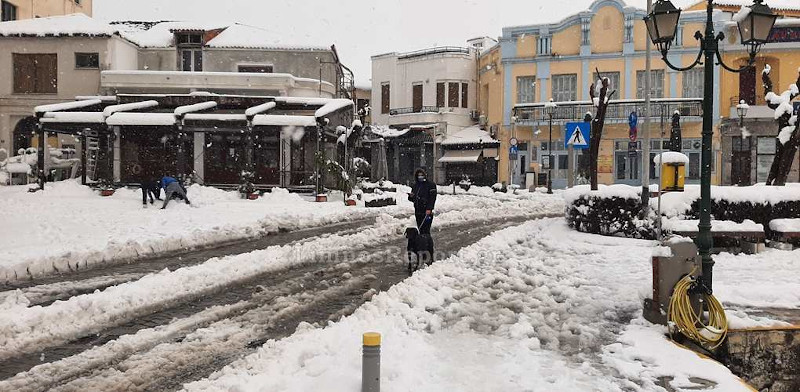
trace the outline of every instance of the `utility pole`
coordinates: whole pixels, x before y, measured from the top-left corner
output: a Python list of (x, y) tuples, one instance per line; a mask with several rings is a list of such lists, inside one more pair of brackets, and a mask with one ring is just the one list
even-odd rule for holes
[[(650, 104), (651, 86), (651, 44), (650, 40), (646, 40), (645, 92), (645, 97), (644, 122), (643, 126), (644, 138), (642, 150), (642, 191), (641, 198), (644, 215), (649, 211), (649, 200), (650, 192), (649, 188), (650, 182), (650, 112), (651, 108)], [(652, 11), (653, 5), (651, 0), (647, 0), (647, 10), (648, 16)]]

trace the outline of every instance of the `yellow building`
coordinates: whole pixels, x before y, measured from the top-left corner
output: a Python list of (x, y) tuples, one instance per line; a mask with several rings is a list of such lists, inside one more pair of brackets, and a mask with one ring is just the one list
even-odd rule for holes
[(5, 21), (29, 19), (78, 13), (82, 13), (88, 16), (92, 16), (92, 0), (1, 0), (0, 20)]
[[(644, 91), (645, 50), (648, 38), (643, 20), (647, 11), (628, 6), (623, 0), (596, 0), (586, 11), (552, 23), (504, 28), (498, 45), (484, 52), (479, 59), (479, 109), (488, 129), (502, 142), (498, 181), (508, 181), (528, 187), (534, 182), (545, 185), (547, 172), (541, 165), (551, 150), (554, 157), (552, 169), (554, 188), (567, 186), (569, 154), (564, 147), (564, 128), (567, 122), (582, 122), (587, 111), (595, 112), (589, 97), (589, 86), (597, 79), (596, 70), (611, 81), (614, 94), (602, 138), (598, 161), (599, 181), (606, 184), (617, 183), (641, 184), (642, 156), (645, 122), (643, 99)], [(767, 44), (759, 55), (756, 68), (743, 74), (734, 74), (716, 66), (714, 90), (719, 93), (714, 105), (715, 131), (713, 147), (712, 183), (731, 183), (733, 171), (752, 173), (750, 182), (761, 180), (768, 154), (764, 146), (778, 135), (770, 111), (763, 103), (763, 88), (756, 78), (767, 63), (771, 65), (776, 88), (784, 89), (795, 80), (800, 58), (800, 32), (794, 19), (779, 21), (772, 35), (781, 42)], [(667, 67), (654, 48), (652, 57), (650, 126), (651, 156), (662, 150), (669, 138), (673, 113), (680, 113), (683, 152), (691, 158), (687, 170), (687, 183), (699, 182), (702, 120), (703, 72), (702, 67), (686, 72), (676, 72)], [(703, 29), (706, 15), (703, 2), (687, 8), (682, 14), (675, 43), (669, 53), (672, 64), (691, 64), (700, 49), (693, 32)], [(731, 18), (738, 6), (723, 4), (714, 13), (715, 29), (728, 37), (721, 45), (725, 60), (732, 65), (739, 65), (747, 56)], [(745, 124), (752, 123), (764, 139), (755, 139), (753, 148), (747, 150), (752, 164), (748, 167), (731, 159), (734, 149), (744, 150), (733, 133), (741, 134), (735, 107), (741, 98), (752, 105)], [(588, 163), (588, 157), (577, 151), (573, 157), (578, 177)], [(552, 99), (556, 103), (550, 144), (550, 126), (544, 104)], [(632, 139), (629, 117), (634, 111), (639, 117), (635, 143)], [(517, 160), (509, 160), (511, 139), (516, 139), (518, 148)], [(789, 18), (800, 13), (800, 2), (795, 9), (774, 11)], [(651, 161), (651, 182), (656, 182), (657, 173)]]

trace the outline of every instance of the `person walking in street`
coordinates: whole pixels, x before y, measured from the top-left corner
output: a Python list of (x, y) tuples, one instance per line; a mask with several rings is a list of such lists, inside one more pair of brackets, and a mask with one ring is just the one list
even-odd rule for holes
[(161, 209), (165, 209), (169, 202), (173, 197), (178, 197), (185, 201), (186, 204), (191, 204), (186, 194), (185, 189), (181, 185), (179, 181), (172, 177), (166, 176), (161, 179), (161, 186), (165, 191), (165, 196), (163, 205)]
[(422, 169), (415, 170), (415, 183), (410, 194), (408, 196), (408, 200), (414, 203), (415, 216), (417, 225), (421, 234), (430, 235), (430, 231), (433, 218), (433, 212), (435, 205), (437, 194), (437, 190), (436, 185), (432, 182), (427, 180), (426, 172)]

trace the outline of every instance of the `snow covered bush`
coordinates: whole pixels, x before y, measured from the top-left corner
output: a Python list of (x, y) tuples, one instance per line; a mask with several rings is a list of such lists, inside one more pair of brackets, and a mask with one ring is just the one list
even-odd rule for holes
[[(744, 200), (734, 201), (723, 199), (716, 199), (712, 198), (711, 207), (711, 211), (712, 219), (734, 221), (741, 224), (744, 220), (751, 220), (764, 226), (769, 235), (769, 222), (774, 219), (785, 219), (800, 218), (800, 200), (784, 200), (773, 203), (769, 202), (750, 201)], [(694, 219), (699, 219), (700, 208), (699, 205), (699, 198), (692, 203), (692, 207), (689, 214)]]
[(622, 236), (631, 238), (652, 239), (656, 237), (654, 221), (652, 215), (642, 219), (640, 217), (644, 214), (640, 196), (636, 188), (622, 185), (605, 186), (601, 185), (599, 191), (589, 191), (589, 186), (577, 186), (564, 193), (567, 204), (566, 211), (566, 219), (569, 226), (574, 229), (582, 232), (605, 235)]

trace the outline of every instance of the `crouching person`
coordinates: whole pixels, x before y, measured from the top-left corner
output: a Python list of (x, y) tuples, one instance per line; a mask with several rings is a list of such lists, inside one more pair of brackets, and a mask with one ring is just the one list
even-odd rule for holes
[(178, 181), (172, 177), (166, 176), (161, 179), (161, 186), (165, 191), (165, 196), (163, 205), (161, 209), (165, 209), (168, 204), (173, 197), (177, 197), (185, 201), (186, 204), (191, 204), (188, 198), (184, 189)]

